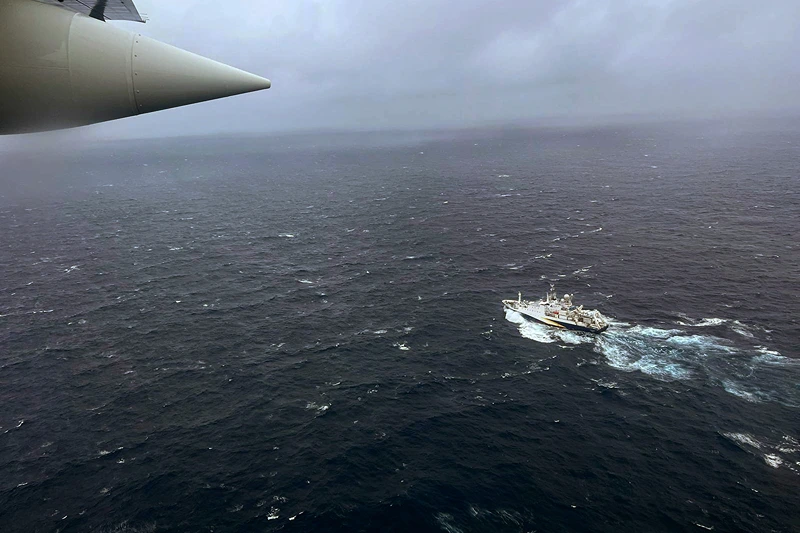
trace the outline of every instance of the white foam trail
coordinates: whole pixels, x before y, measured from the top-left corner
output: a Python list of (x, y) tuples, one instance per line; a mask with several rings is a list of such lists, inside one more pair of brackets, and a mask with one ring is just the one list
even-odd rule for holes
[[(594, 351), (603, 355), (611, 366), (620, 370), (628, 372), (639, 371), (657, 378), (668, 381), (691, 378), (692, 374), (691, 370), (683, 365), (677, 360), (666, 358), (658, 351), (651, 350), (652, 342), (647, 339), (648, 335), (637, 336), (622, 332), (616, 332), (609, 335), (605, 335), (595, 341)], [(667, 330), (658, 330), (654, 328), (643, 328), (654, 333), (650, 338), (661, 339), (668, 338)]]
[(654, 338), (655, 339), (667, 339), (675, 335), (683, 333), (680, 329), (663, 329), (659, 328), (642, 326), (637, 325), (629, 328), (628, 333), (638, 336)]
[(595, 340), (591, 334), (583, 333), (569, 330), (559, 329), (553, 331), (554, 336), (560, 341), (570, 345), (587, 344), (592, 344)]
[(553, 330), (544, 325), (531, 321), (526, 320), (522, 315), (510, 309), (505, 309), (506, 319), (513, 323), (518, 325), (521, 335), (526, 338), (542, 343), (553, 343), (557, 340), (552, 334)]
[[(664, 381), (685, 380), (696, 378), (705, 378), (721, 387), (730, 394), (752, 403), (775, 401), (791, 407), (800, 407), (800, 395), (797, 391), (798, 376), (792, 372), (800, 368), (800, 360), (782, 356), (779, 352), (760, 346), (756, 346), (757, 355), (750, 350), (734, 347), (729, 341), (710, 335), (689, 334), (684, 330), (672, 328), (668, 329), (628, 324), (610, 319), (610, 329), (599, 335), (556, 329), (529, 320), (514, 311), (505, 310), (506, 319), (515, 324), (523, 337), (542, 343), (557, 343), (570, 346), (590, 343), (594, 352), (602, 355), (609, 366), (625, 372), (640, 372)], [(721, 324), (728, 319), (703, 319), (707, 325)]]
[(712, 337), (700, 335), (676, 335), (663, 339), (668, 343), (679, 347), (696, 348), (699, 350), (710, 348), (727, 352), (733, 352), (737, 351), (733, 348), (720, 344)]

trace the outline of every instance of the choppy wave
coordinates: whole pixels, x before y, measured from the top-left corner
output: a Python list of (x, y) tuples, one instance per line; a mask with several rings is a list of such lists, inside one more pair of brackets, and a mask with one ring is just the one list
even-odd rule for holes
[(157, 529), (155, 523), (148, 523), (141, 525), (131, 525), (126, 521), (106, 528), (99, 529), (100, 533), (154, 533)]
[(800, 443), (797, 438), (785, 434), (778, 441), (764, 437), (758, 437), (750, 433), (734, 432), (722, 432), (721, 435), (745, 451), (759, 457), (769, 466), (773, 468), (786, 468), (800, 475)]
[[(664, 381), (706, 379), (733, 395), (752, 403), (775, 401), (791, 407), (800, 407), (800, 391), (797, 386), (800, 375), (800, 360), (792, 359), (764, 346), (740, 347), (720, 337), (692, 333), (676, 328), (665, 329), (611, 321), (611, 328), (601, 335), (555, 329), (526, 319), (514, 311), (506, 310), (506, 319), (517, 325), (522, 336), (541, 343), (558, 343), (562, 345), (590, 344), (594, 352), (601, 355), (609, 366), (627, 372), (640, 372)], [(740, 323), (721, 319), (704, 319), (693, 326), (729, 324), (733, 330)]]
[(693, 319), (685, 315), (681, 315), (682, 320), (676, 321), (679, 325), (698, 328), (705, 327), (726, 326), (731, 330), (742, 336), (749, 338), (755, 338), (755, 332), (765, 330), (761, 327), (753, 324), (747, 324), (743, 323), (738, 320), (724, 318), (712, 317), (697, 319)]

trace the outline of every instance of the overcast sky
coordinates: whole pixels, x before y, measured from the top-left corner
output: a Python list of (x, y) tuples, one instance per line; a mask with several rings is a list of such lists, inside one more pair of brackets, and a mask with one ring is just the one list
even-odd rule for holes
[(600, 117), (619, 114), (688, 115), (800, 108), (800, 0), (283, 0), (198, 2), (193, 0), (135, 0), (138, 9), (149, 18), (147, 24), (115, 23), (188, 50), (270, 78), (274, 87), (265, 91), (90, 127), (86, 134), (109, 136), (155, 136), (221, 131), (264, 131), (329, 128), (385, 129), (465, 126), (552, 117)]

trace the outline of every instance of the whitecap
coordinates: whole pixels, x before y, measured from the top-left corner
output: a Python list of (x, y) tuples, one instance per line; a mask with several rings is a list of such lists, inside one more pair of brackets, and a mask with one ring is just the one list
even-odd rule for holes
[(448, 513), (444, 513), (440, 512), (435, 515), (436, 520), (440, 526), (445, 532), (450, 533), (464, 533), (461, 529), (452, 523), (454, 521), (454, 517)]
[(600, 387), (608, 389), (613, 389), (618, 388), (618, 383), (613, 381), (605, 381), (601, 379), (590, 379)]
[(751, 326), (746, 325), (735, 319), (730, 327), (733, 331), (741, 335), (749, 338), (753, 338), (754, 334), (750, 330)]
[(688, 324), (688, 325), (696, 327), (718, 326), (727, 323), (729, 319), (711, 317), (713, 318), (703, 318), (698, 322), (694, 324)]
[(780, 444), (775, 448), (779, 451), (786, 453), (795, 453), (800, 451), (800, 444), (797, 439), (787, 435), (784, 435)]
[(762, 448), (762, 444), (752, 435), (747, 433), (727, 432), (726, 433), (722, 433), (722, 435), (739, 444), (744, 444), (752, 447), (758, 449)]
[(299, 280), (295, 280), (298, 281), (299, 283), (308, 284), (313, 284), (313, 281), (312, 281), (305, 279), (301, 279)]
[(281, 233), (277, 236), (283, 238), (295, 238), (295, 236), (294, 234), (286, 233)]
[(573, 272), (573, 275), (577, 275), (579, 274), (588, 272), (594, 265), (590, 265), (590, 266), (585, 267), (577, 270)]
[(769, 361), (769, 358), (776, 358), (783, 361), (788, 359), (784, 357), (777, 351), (771, 350), (764, 346), (756, 346), (757, 351), (764, 356), (768, 356), (764, 358)]
[(738, 384), (728, 379), (720, 381), (725, 391), (747, 401), (751, 403), (759, 403), (762, 399), (761, 394), (748, 391)]
[(759, 457), (768, 465), (773, 468), (779, 468), (783, 466), (791, 470), (796, 473), (800, 474), (795, 465), (800, 466), (800, 462), (795, 462), (791, 455), (800, 451), (797, 440), (790, 436), (784, 435), (780, 441), (776, 443), (769, 442), (767, 438), (757, 438), (753, 435), (748, 433), (734, 432), (725, 432), (720, 434), (733, 442), (743, 450)]

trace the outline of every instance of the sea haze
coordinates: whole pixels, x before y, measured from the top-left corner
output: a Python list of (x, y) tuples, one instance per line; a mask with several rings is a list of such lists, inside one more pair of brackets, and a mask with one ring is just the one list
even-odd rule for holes
[[(51, 147), (0, 153), (0, 530), (4, 532), (476, 531), (648, 531), (787, 532), (800, 530), (800, 251), (800, 128), (794, 120), (453, 132), (174, 139), (101, 143), (79, 149)], [(501, 299), (542, 296), (550, 284), (611, 318), (612, 327), (602, 336), (553, 331), (503, 311)]]

